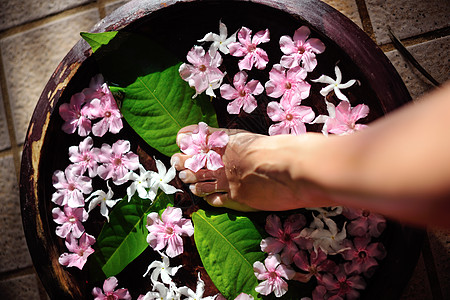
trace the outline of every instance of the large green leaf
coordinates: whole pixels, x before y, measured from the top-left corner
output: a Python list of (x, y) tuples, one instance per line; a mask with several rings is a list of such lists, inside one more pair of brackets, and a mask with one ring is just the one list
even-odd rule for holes
[(211, 213), (200, 210), (191, 215), (194, 223), (194, 237), (197, 248), (204, 266), (208, 274), (219, 291), (228, 299), (233, 299), (242, 292), (258, 297), (259, 294), (255, 291), (258, 281), (254, 275), (253, 266), (254, 262), (264, 260), (265, 256), (260, 249), (260, 244), (262, 237), (260, 233), (250, 219), (242, 215), (232, 214), (228, 212), (223, 213)]
[(116, 31), (111, 31), (109, 32), (97, 33), (81, 32), (80, 34), (85, 41), (88, 42), (91, 47), (93, 52), (95, 53), (101, 46), (106, 45), (116, 36), (118, 32)]
[(182, 127), (202, 121), (214, 127), (218, 126), (215, 112), (209, 97), (203, 94), (191, 99), (195, 92), (181, 77), (178, 70), (182, 62), (173, 55), (166, 49), (145, 37), (140, 35), (123, 32), (119, 32), (115, 38), (95, 53), (96, 58), (99, 63), (101, 71), (107, 80), (112, 83), (110, 87), (114, 94), (121, 94), (121, 111), (125, 119), (134, 130), (151, 146), (165, 155), (169, 156), (180, 151), (175, 142), (177, 133)]
[(96, 251), (94, 255), (94, 265), (101, 268), (102, 272), (105, 277), (115, 276), (119, 273), (148, 247), (146, 240), (149, 231), (145, 228), (147, 215), (151, 212), (158, 212), (166, 207), (173, 202), (172, 198), (161, 192), (151, 206), (149, 199), (142, 199), (134, 195), (129, 203), (125, 198), (116, 205), (109, 215), (110, 217), (110, 222), (105, 223), (96, 241)]

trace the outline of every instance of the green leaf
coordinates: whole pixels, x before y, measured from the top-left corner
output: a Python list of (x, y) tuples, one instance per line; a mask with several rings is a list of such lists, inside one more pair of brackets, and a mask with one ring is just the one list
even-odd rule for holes
[(195, 124), (202, 121), (214, 127), (218, 126), (216, 115), (209, 97), (203, 94), (191, 99), (195, 92), (181, 77), (178, 70), (182, 62), (161, 46), (143, 36), (125, 32), (119, 32), (118, 36), (109, 43), (107, 47), (103, 47), (95, 54), (101, 71), (110, 84), (110, 88), (113, 93), (121, 95), (121, 111), (123, 116), (128, 123), (149, 145), (165, 155), (170, 156), (179, 151), (176, 142), (176, 134), (184, 126)]
[(97, 33), (81, 32), (80, 35), (91, 47), (94, 54), (101, 46), (106, 45), (117, 35), (118, 31), (111, 31), (107, 32)]
[(192, 219), (194, 223), (194, 237), (197, 248), (204, 266), (208, 274), (219, 291), (228, 299), (233, 299), (242, 292), (253, 295), (256, 298), (259, 294), (255, 291), (258, 281), (254, 274), (253, 267), (254, 262), (265, 260), (265, 255), (260, 251), (261, 234), (249, 218), (241, 215), (227, 213), (211, 213), (199, 210), (192, 215)]
[[(145, 228), (147, 215), (151, 212), (158, 212), (166, 207), (173, 202), (172, 198), (161, 192), (150, 206), (150, 200), (146, 199), (140, 199), (137, 195), (133, 196), (130, 202), (126, 201), (126, 197), (116, 205), (109, 215), (110, 219), (110, 223), (105, 223), (97, 239), (93, 265), (100, 266), (103, 274), (106, 277), (114, 276), (121, 272), (124, 268), (142, 253), (148, 246), (146, 239), (149, 231)], [(93, 275), (98, 277), (98, 274)]]

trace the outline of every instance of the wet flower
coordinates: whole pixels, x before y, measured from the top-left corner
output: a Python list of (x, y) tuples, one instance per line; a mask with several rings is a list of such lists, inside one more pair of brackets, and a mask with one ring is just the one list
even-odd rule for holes
[(360, 294), (358, 290), (363, 290), (366, 286), (366, 284), (361, 276), (357, 275), (350, 276), (345, 274), (345, 273), (342, 269), (333, 275), (328, 273), (323, 274), (323, 275), (319, 280), (318, 278), (318, 283), (326, 288), (328, 296), (336, 296), (351, 300), (355, 299), (359, 299)]
[(198, 40), (198, 42), (213, 42), (210, 46), (209, 51), (211, 54), (213, 57), (218, 50), (225, 54), (229, 54), (229, 52), (228, 45), (231, 43), (236, 41), (236, 33), (232, 34), (230, 37), (226, 37), (228, 33), (226, 25), (220, 21), (219, 24), (219, 35), (211, 32), (206, 34), (202, 39)]
[(214, 150), (216, 149), (225, 147), (229, 139), (228, 135), (223, 131), (216, 131), (209, 135), (208, 125), (204, 122), (200, 122), (196, 130), (193, 131), (192, 135), (184, 135), (180, 140), (180, 150), (184, 153), (193, 156), (185, 161), (185, 167), (194, 172), (196, 172), (205, 166), (210, 170), (216, 170), (224, 166), (220, 155)]
[(254, 64), (256, 68), (261, 70), (265, 68), (269, 60), (266, 52), (260, 48), (257, 47), (259, 44), (268, 42), (270, 40), (269, 33), (269, 29), (263, 30), (258, 32), (251, 38), (252, 31), (246, 27), (242, 27), (238, 33), (238, 38), (239, 42), (230, 43), (228, 47), (230, 52), (231, 56), (241, 57), (245, 57), (239, 61), (238, 65), (240, 70), (251, 70)]
[(52, 208), (52, 215), (55, 223), (59, 224), (56, 229), (56, 235), (62, 238), (66, 238), (70, 232), (75, 238), (79, 238), (85, 230), (81, 222), (85, 222), (88, 218), (88, 214), (83, 207), (76, 208), (72, 208), (66, 205), (62, 210), (58, 207)]
[(183, 241), (181, 236), (193, 236), (194, 230), (192, 223), (189, 219), (182, 218), (182, 212), (180, 208), (175, 208), (170, 206), (161, 214), (161, 219), (156, 211), (151, 213), (147, 216), (147, 228), (149, 232), (147, 237), (147, 241), (154, 250), (161, 250), (167, 246), (166, 251), (167, 256), (171, 257), (175, 257), (183, 252)]
[(289, 280), (295, 275), (295, 271), (281, 263), (280, 257), (277, 253), (273, 255), (270, 255), (265, 259), (264, 264), (258, 261), (253, 264), (254, 273), (258, 280), (262, 280), (255, 289), (258, 293), (264, 295), (268, 295), (274, 291), (275, 297), (280, 297), (286, 293), (288, 289), (288, 283), (283, 279)]
[(293, 258), (293, 260), (296, 266), (307, 273), (307, 275), (309, 278), (313, 276), (320, 278), (322, 273), (333, 273), (337, 271), (336, 263), (332, 261), (327, 259), (327, 256), (320, 248), (316, 251), (310, 252), (309, 259), (306, 251), (298, 251)]
[(307, 210), (311, 210), (315, 211), (319, 213), (318, 217), (321, 218), (327, 218), (336, 216), (342, 214), (343, 209), (344, 208), (340, 206), (337, 206), (333, 207), (322, 207), (308, 208), (304, 208)]
[(179, 72), (182, 79), (188, 82), (191, 87), (195, 88), (196, 94), (192, 97), (194, 98), (199, 94), (205, 91), (209, 88), (213, 89), (219, 87), (218, 83), (222, 81), (224, 74), (218, 68), (222, 62), (222, 56), (217, 52), (214, 54), (207, 52), (200, 46), (195, 46), (187, 53), (187, 59), (190, 64), (184, 63), (179, 67)]
[(167, 288), (163, 283), (157, 282), (156, 281), (153, 285), (153, 290), (148, 292), (144, 295), (139, 296), (137, 300), (154, 300), (159, 299), (166, 300), (179, 300), (181, 296), (178, 290), (174, 284), (170, 284)]
[(276, 215), (269, 215), (266, 220), (265, 230), (272, 236), (266, 238), (261, 241), (261, 250), (270, 254), (276, 254), (281, 252), (281, 259), (285, 265), (292, 263), (292, 259), (299, 250), (296, 245), (295, 240), (306, 223), (305, 217), (301, 214), (293, 214), (287, 218), (282, 226), (280, 218)]
[(107, 94), (103, 98), (99, 99), (93, 99), (89, 104), (89, 113), (91, 118), (103, 118), (93, 125), (92, 129), (93, 135), (101, 137), (108, 131), (114, 134), (118, 133), (123, 127), (122, 116), (118, 107), (111, 93), (106, 86)]
[(233, 300), (254, 300), (254, 297), (251, 295), (243, 293), (241, 293)]
[(378, 265), (378, 261), (384, 258), (386, 254), (385, 248), (382, 243), (378, 242), (370, 244), (371, 238), (369, 237), (355, 237), (353, 241), (348, 240), (344, 241), (344, 245), (349, 249), (341, 253), (344, 259), (349, 261), (344, 264), (344, 269), (347, 274), (361, 274), (370, 275), (374, 267)]
[(316, 252), (319, 248), (325, 253), (331, 255), (341, 252), (346, 249), (343, 245), (343, 242), (346, 237), (346, 231), (345, 227), (346, 223), (342, 226), (342, 230), (338, 231), (336, 223), (331, 219), (327, 218), (323, 218), (323, 220), (329, 229), (325, 229), (323, 224), (318, 228), (313, 231), (310, 235), (314, 242), (313, 243)]
[(83, 194), (89, 194), (92, 190), (92, 180), (88, 177), (80, 175), (79, 170), (72, 165), (69, 165), (64, 172), (59, 170), (55, 171), (52, 177), (53, 185), (57, 191), (52, 195), (52, 201), (58, 205), (63, 206), (67, 205), (72, 208), (79, 207), (83, 207), (85, 202)]
[(67, 249), (72, 253), (63, 253), (59, 258), (59, 264), (69, 267), (76, 267), (82, 270), (87, 260), (88, 256), (94, 253), (94, 249), (90, 246), (95, 243), (95, 238), (87, 233), (84, 233), (79, 240), (71, 234), (68, 235), (65, 242)]
[(85, 97), (83, 93), (77, 93), (72, 96), (69, 103), (64, 103), (59, 107), (59, 111), (60, 115), (65, 122), (62, 126), (62, 130), (67, 133), (72, 134), (78, 129), (78, 134), (81, 136), (87, 136), (91, 131), (91, 121), (89, 120), (86, 106), (82, 106), (86, 103)]
[(319, 54), (325, 51), (325, 46), (318, 38), (308, 38), (311, 32), (307, 26), (303, 26), (295, 31), (293, 38), (286, 36), (282, 36), (279, 41), (281, 50), (284, 54), (281, 59), (281, 65), (287, 68), (292, 68), (298, 66), (302, 66), (307, 72), (311, 72), (317, 65), (316, 54)]
[(241, 106), (246, 113), (251, 113), (257, 106), (257, 102), (253, 95), (258, 95), (262, 93), (264, 89), (260, 82), (256, 80), (251, 80), (247, 83), (246, 83), (248, 75), (243, 71), (237, 73), (234, 77), (233, 82), (234, 87), (228, 84), (222, 85), (220, 89), (221, 95), (224, 98), (228, 100), (235, 100), (228, 104), (227, 109), (228, 113), (233, 114), (240, 114)]
[(181, 265), (176, 267), (170, 267), (170, 261), (168, 257), (162, 253), (158, 251), (159, 254), (161, 255), (162, 261), (154, 261), (148, 266), (147, 270), (143, 276), (144, 278), (153, 268), (153, 270), (150, 277), (151, 277), (152, 282), (154, 283), (158, 281), (158, 277), (160, 276), (163, 283), (168, 284), (172, 283), (172, 277), (177, 273), (178, 269), (182, 267)]
[(108, 191), (106, 194), (103, 190), (98, 190), (92, 193), (86, 200), (86, 202), (91, 201), (89, 204), (88, 212), (89, 212), (97, 206), (100, 205), (100, 211), (101, 215), (105, 217), (108, 221), (109, 223), (109, 214), (108, 207), (112, 208), (117, 202), (121, 200), (122, 199), (117, 199), (113, 200), (112, 198), (114, 194), (110, 187), (108, 182), (107, 181)]
[(301, 134), (306, 133), (306, 127), (304, 123), (310, 123), (314, 118), (315, 114), (311, 107), (298, 105), (297, 104), (286, 101), (280, 103), (273, 101), (268, 104), (267, 111), (269, 117), (273, 121), (278, 123), (274, 124), (269, 127), (269, 135), (290, 134), (297, 135)]
[(343, 215), (351, 221), (348, 225), (347, 229), (350, 235), (355, 236), (364, 236), (368, 234), (373, 237), (379, 237), (386, 227), (386, 219), (382, 216), (363, 209), (357, 209), (344, 207)]
[(150, 171), (150, 188), (148, 191), (148, 198), (152, 200), (156, 198), (158, 190), (160, 189), (166, 194), (173, 194), (177, 192), (182, 192), (182, 190), (178, 189), (168, 183), (175, 178), (176, 172), (175, 168), (172, 165), (167, 172), (165, 165), (161, 161), (156, 159), (155, 161), (158, 172)]
[(324, 96), (326, 97), (329, 93), (329, 92), (334, 91), (335, 94), (340, 100), (349, 101), (347, 97), (341, 92), (341, 89), (345, 89), (351, 87), (355, 82), (356, 84), (356, 80), (352, 79), (345, 83), (341, 83), (342, 79), (342, 74), (338, 66), (336, 64), (335, 68), (336, 80), (335, 80), (330, 77), (325, 75), (321, 75), (318, 79), (312, 80), (310, 81), (315, 82), (325, 83), (329, 85), (321, 89), (320, 93)]
[(139, 169), (139, 175), (131, 171), (126, 174), (124, 178), (128, 181), (132, 181), (132, 183), (128, 186), (127, 191), (128, 203), (136, 192), (138, 192), (138, 196), (142, 199), (147, 199), (150, 197), (148, 193), (148, 189), (150, 188), (151, 184), (151, 172), (146, 170), (140, 163), (138, 167)]
[(102, 179), (106, 180), (111, 178), (115, 184), (121, 184), (127, 181), (127, 178), (124, 176), (131, 170), (136, 170), (139, 166), (139, 161), (138, 156), (130, 151), (130, 142), (125, 140), (119, 140), (112, 145), (112, 146), (105, 144), (102, 145), (100, 152), (98, 156), (99, 160), (104, 165), (100, 165), (97, 170), (98, 174)]
[(89, 177), (94, 177), (97, 175), (98, 159), (98, 155), (100, 150), (97, 148), (93, 148), (93, 142), (92, 138), (88, 136), (81, 142), (80, 142), (79, 146), (73, 146), (69, 147), (69, 159), (76, 167), (80, 168), (80, 174), (84, 174), (88, 170)]
[(305, 81), (307, 74), (306, 70), (298, 66), (288, 70), (279, 64), (275, 64), (269, 74), (269, 81), (266, 82), (265, 86), (267, 95), (273, 98), (277, 98), (282, 97), (280, 102), (286, 101), (290, 103), (300, 104), (301, 101), (309, 96), (311, 85)]
[(103, 288), (103, 292), (102, 289), (98, 287), (94, 287), (92, 291), (92, 295), (95, 297), (94, 300), (112, 300), (123, 299), (130, 300), (132, 299), (127, 289), (123, 288), (116, 290), (115, 290), (118, 284), (118, 279), (117, 281), (116, 277), (113, 276), (108, 278), (104, 281)]
[(204, 292), (205, 288), (205, 284), (203, 280), (201, 279), (200, 274), (199, 272), (198, 275), (198, 279), (197, 283), (196, 290), (195, 292), (189, 288), (185, 286), (184, 287), (180, 287), (178, 290), (181, 294), (187, 297), (183, 299), (187, 300), (212, 300), (216, 298), (216, 296), (211, 296), (203, 297)]

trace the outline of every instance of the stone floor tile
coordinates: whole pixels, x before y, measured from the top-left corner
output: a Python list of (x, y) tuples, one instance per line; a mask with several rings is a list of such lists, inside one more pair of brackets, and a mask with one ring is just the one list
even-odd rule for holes
[(20, 208), (19, 192), (15, 168), (14, 165), (13, 156), (11, 155), (0, 158), (0, 236), (2, 237), (0, 240), (0, 272), (10, 271), (31, 266), (31, 260), (26, 243), (23, 230)]
[(0, 93), (0, 151), (9, 148), (11, 145), (8, 130), (8, 126), (6, 118), (3, 100), (1, 90)]
[(37, 278), (36, 278), (35, 274), (26, 275), (9, 279), (8, 280), (0, 281), (0, 299), (7, 299), (14, 300), (19, 299), (36, 300), (40, 300)]
[(105, 12), (107, 16), (109, 14), (119, 7), (130, 1), (131, 0), (121, 0), (117, 1), (111, 2), (105, 5)]
[(400, 296), (400, 300), (433, 300), (432, 295), (431, 288), (429, 283), (426, 269), (422, 254), (421, 254), (413, 274), (409, 282), (405, 288), (401, 297)]
[(362, 24), (361, 20), (355, 0), (321, 0), (334, 8), (339, 11), (354, 22), (355, 23), (361, 28), (362, 28)]
[(0, 31), (9, 28), (54, 14), (83, 4), (95, 1), (96, 0), (69, 0), (47, 1), (25, 0), (8, 0), (6, 1), (0, 1)]
[(450, 8), (450, 1), (446, 0), (366, 0), (367, 7), (378, 44), (384, 44), (390, 42), (387, 32), (386, 26), (390, 25), (395, 34), (401, 39), (414, 36), (434, 30), (443, 28), (450, 25), (450, 20), (449, 16)]
[[(450, 79), (450, 59), (448, 54), (450, 50), (450, 36), (447, 36), (427, 42), (411, 46), (407, 48), (421, 65), (438, 81), (442, 83)], [(412, 97), (416, 98), (433, 88), (433, 86), (412, 64), (405, 60), (401, 54), (396, 50), (385, 53), (395, 67), (405, 83)]]
[(438, 277), (441, 288), (443, 299), (450, 299), (450, 229), (433, 229), (428, 231), (430, 246), (432, 251)]
[(37, 28), (8, 37), (0, 41), (0, 47), (2, 54), (11, 108), (13, 116), (17, 142), (19, 143), (23, 142), (30, 119), (35, 106), (46, 83), (57, 66), (67, 53), (80, 38), (79, 32), (89, 30), (95, 23), (99, 21), (98, 9), (90, 9), (50, 23)]

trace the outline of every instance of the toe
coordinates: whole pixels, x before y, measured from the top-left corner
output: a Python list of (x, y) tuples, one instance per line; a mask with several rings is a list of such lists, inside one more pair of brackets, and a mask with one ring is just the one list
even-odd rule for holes
[(205, 169), (201, 169), (195, 173), (187, 169), (183, 169), (179, 174), (179, 178), (185, 183), (194, 183), (208, 181), (216, 181), (221, 171), (218, 170), (214, 171)]
[(180, 171), (185, 169), (185, 162), (188, 158), (192, 157), (191, 156), (180, 153), (176, 153), (171, 157), (171, 161), (170, 162), (172, 166), (174, 166), (177, 171)]
[(223, 189), (219, 188), (218, 184), (215, 180), (214, 182), (200, 182), (193, 184), (192, 183), (189, 187), (192, 193), (200, 197), (203, 197), (214, 193), (227, 192)]
[(227, 193), (213, 193), (215, 194), (211, 194), (204, 197), (204, 200), (208, 202), (211, 206), (218, 207), (224, 207), (235, 210), (245, 212), (253, 212), (258, 211), (258, 210), (241, 203), (229, 199), (229, 194)]

